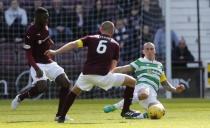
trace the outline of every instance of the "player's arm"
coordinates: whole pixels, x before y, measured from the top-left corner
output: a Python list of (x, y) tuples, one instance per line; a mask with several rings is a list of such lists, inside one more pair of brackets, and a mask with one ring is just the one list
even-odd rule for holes
[(126, 73), (124, 74), (129, 73), (133, 71), (133, 67), (130, 65), (121, 66), (117, 67), (117, 62), (119, 61), (117, 61), (119, 58), (119, 50), (120, 48), (118, 44), (116, 48), (115, 46), (116, 50), (115, 48), (115, 53), (116, 53), (114, 58), (112, 58), (116, 61), (113, 61), (112, 65), (112, 69), (111, 67), (112, 71), (110, 72), (117, 73)]
[(176, 93), (180, 93), (184, 91), (185, 90), (185, 86), (182, 84), (180, 84), (175, 87), (168, 81), (165, 75), (166, 74), (162, 74), (160, 80), (161, 84), (163, 87), (165, 89), (172, 92)]
[(56, 50), (47, 50), (44, 54), (48, 56), (53, 56), (59, 54), (66, 53), (64, 52), (70, 51), (74, 49), (83, 47), (83, 43), (81, 39), (77, 40), (70, 42), (66, 44), (60, 48)]
[(60, 54), (64, 53), (68, 51), (71, 51), (72, 50), (83, 46), (83, 44), (82, 40), (78, 39), (80, 40), (73, 41), (66, 44), (60, 48), (56, 50), (55, 49), (56, 54)]
[(126, 65), (124, 66), (120, 66), (113, 69), (112, 72), (117, 73), (129, 73), (133, 72), (133, 67), (130, 65)]
[(173, 84), (172, 86), (168, 80), (164, 80), (166, 81), (161, 82), (161, 84), (163, 87), (165, 89), (172, 92), (176, 92), (176, 88), (174, 86), (173, 88)]

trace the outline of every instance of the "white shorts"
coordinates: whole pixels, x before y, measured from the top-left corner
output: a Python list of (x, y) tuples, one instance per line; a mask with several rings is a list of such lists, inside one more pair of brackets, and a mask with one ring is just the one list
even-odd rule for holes
[(138, 99), (138, 95), (140, 94), (138, 94), (141, 89), (146, 89), (144, 90), (148, 91), (149, 95), (147, 99), (143, 100), (139, 100), (140, 106), (141, 104), (144, 108), (145, 109), (147, 110), (149, 105), (149, 104), (154, 103), (160, 103), (160, 102), (157, 98), (157, 93), (152, 86), (144, 83), (139, 83), (141, 84), (137, 84), (135, 87), (134, 94), (133, 98), (134, 96), (134, 99)]
[(36, 82), (41, 80), (45, 80), (49, 79), (50, 80), (55, 81), (56, 77), (60, 75), (61, 74), (65, 73), (63, 68), (59, 66), (56, 62), (51, 62), (53, 63), (45, 64), (36, 63), (43, 72), (43, 77), (37, 78), (36, 76), (36, 72), (34, 68), (32, 67), (30, 68), (30, 72), (33, 80), (32, 85), (33, 86)]
[(104, 76), (100, 75), (83, 75), (83, 73), (81, 73), (78, 79), (75, 84), (78, 87), (82, 90), (84, 91), (88, 91), (92, 89), (95, 86), (97, 86), (105, 90), (107, 90), (114, 86), (121, 86), (123, 83), (125, 79), (125, 75), (124, 74), (116, 73), (111, 73), (109, 72), (108, 74)]

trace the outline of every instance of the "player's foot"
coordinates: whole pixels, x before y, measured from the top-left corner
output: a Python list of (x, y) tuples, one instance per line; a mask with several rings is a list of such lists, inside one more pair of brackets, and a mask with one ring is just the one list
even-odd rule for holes
[(115, 111), (117, 108), (113, 105), (108, 105), (106, 106), (105, 106), (103, 110), (104, 110), (105, 113), (107, 113)]
[(11, 103), (11, 108), (14, 110), (17, 108), (21, 101), (19, 97), (19, 95), (17, 95), (13, 100)]
[(121, 116), (127, 119), (138, 119), (138, 118), (141, 114), (141, 113), (131, 110), (130, 110), (126, 112), (121, 112)]
[[(65, 121), (71, 120), (70, 119), (66, 114), (65, 119)], [(58, 121), (60, 116), (56, 116), (54, 120), (54, 121)]]
[(71, 121), (75, 120), (71, 118), (66, 115), (65, 117), (63, 116), (57, 116), (55, 117), (55, 121), (57, 121), (59, 123), (64, 123), (66, 121)]
[(65, 117), (63, 116), (59, 116), (57, 122), (60, 123), (64, 123), (65, 119)]

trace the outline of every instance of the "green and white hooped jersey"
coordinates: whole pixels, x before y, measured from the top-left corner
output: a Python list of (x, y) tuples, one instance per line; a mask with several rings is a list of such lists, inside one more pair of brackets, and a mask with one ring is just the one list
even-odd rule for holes
[(146, 58), (140, 58), (131, 63), (129, 64), (133, 67), (135, 74), (135, 75), (137, 79), (137, 84), (142, 83), (144, 83), (150, 85), (157, 91), (158, 91), (159, 87), (161, 82), (166, 80), (166, 77), (163, 69), (163, 65), (159, 62), (155, 60), (153, 61), (151, 61)]

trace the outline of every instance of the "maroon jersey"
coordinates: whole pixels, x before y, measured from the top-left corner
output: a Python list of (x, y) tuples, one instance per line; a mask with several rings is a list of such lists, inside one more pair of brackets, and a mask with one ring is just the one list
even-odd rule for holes
[(83, 74), (87, 74), (106, 75), (110, 70), (112, 62), (112, 60), (118, 60), (119, 58), (119, 44), (113, 39), (109, 37), (102, 35), (94, 35), (92, 36), (87, 36), (81, 39), (82, 42), (84, 47), (88, 47), (87, 59), (84, 66), (83, 70)]
[(51, 58), (45, 55), (44, 54), (45, 51), (48, 50), (53, 43), (49, 36), (49, 32), (47, 26), (43, 30), (39, 31), (36, 26), (37, 25), (33, 25), (31, 26), (30, 26), (26, 33), (25, 42), (26, 40), (24, 47), (27, 50), (31, 50), (33, 59), (37, 63), (44, 63), (42, 64), (50, 63), (52, 62)]

